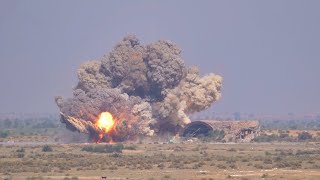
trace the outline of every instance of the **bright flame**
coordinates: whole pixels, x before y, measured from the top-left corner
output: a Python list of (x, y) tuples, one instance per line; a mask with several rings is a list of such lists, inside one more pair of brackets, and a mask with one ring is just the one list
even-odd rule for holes
[(106, 133), (107, 133), (113, 128), (114, 124), (115, 123), (113, 118), (111, 114), (112, 113), (106, 112), (102, 112), (104, 113), (101, 113), (97, 122), (96, 121), (97, 126), (101, 129)]
[(114, 142), (111, 138), (110, 141), (109, 140), (108, 144), (114, 144)]
[(103, 137), (103, 134), (99, 134), (98, 136), (98, 140), (96, 142), (98, 145), (100, 143)]

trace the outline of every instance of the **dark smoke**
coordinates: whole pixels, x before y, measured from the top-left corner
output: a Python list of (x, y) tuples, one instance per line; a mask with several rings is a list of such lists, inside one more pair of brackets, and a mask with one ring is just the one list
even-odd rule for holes
[(56, 97), (56, 102), (61, 112), (68, 116), (70, 116), (88, 121), (95, 122), (100, 113), (107, 111), (111, 113), (117, 120), (117, 124), (114, 131), (110, 136), (116, 140), (120, 141), (133, 138), (139, 136), (151, 136), (169, 132), (175, 134), (190, 121), (188, 114), (201, 111), (209, 107), (212, 103), (220, 98), (221, 94), (222, 77), (212, 74), (202, 77), (199, 76), (198, 68), (194, 67), (187, 69), (181, 57), (181, 51), (178, 46), (171, 42), (162, 40), (143, 46), (135, 36), (127, 36), (118, 44), (114, 48), (111, 52), (103, 57), (98, 61), (90, 61), (81, 65), (77, 72), (79, 81), (74, 90), (72, 98), (64, 99), (61, 97)]

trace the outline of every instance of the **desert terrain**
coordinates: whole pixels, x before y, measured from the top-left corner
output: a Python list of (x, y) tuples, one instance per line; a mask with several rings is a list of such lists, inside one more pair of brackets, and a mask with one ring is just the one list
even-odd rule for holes
[(77, 144), (43, 144), (32, 143), (26, 144), (12, 141), (8, 143), (3, 142), (0, 147), (0, 177), (3, 179), (101, 179), (105, 177), (109, 179), (201, 179), (285, 179), (319, 179), (320, 175), (320, 153), (319, 149), (320, 143), (308, 143), (304, 142), (296, 143), (240, 143), (236, 144), (232, 143), (202, 143), (198, 142), (168, 143), (137, 143), (115, 144), (89, 144), (85, 143)]

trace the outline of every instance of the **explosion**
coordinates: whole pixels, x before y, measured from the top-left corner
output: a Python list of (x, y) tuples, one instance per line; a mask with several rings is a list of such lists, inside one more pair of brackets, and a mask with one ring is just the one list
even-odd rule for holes
[(102, 112), (99, 117), (97, 123), (96, 121), (96, 125), (106, 133), (107, 133), (113, 128), (114, 124), (115, 123), (113, 118), (111, 114), (108, 112)]
[(188, 115), (208, 108), (217, 100), (221, 97), (222, 76), (211, 74), (201, 77), (199, 74), (199, 70), (195, 67), (186, 68), (181, 56), (181, 51), (177, 45), (169, 41), (162, 40), (143, 46), (135, 36), (131, 35), (126, 37), (116, 45), (112, 51), (104, 56), (99, 60), (95, 60), (84, 63), (79, 68), (77, 73), (79, 81), (74, 89), (72, 98), (64, 99), (59, 96), (55, 98), (57, 104), (60, 109), (61, 115), (61, 121), (66, 124), (68, 129), (89, 134), (90, 139), (96, 139), (108, 142), (111, 140), (118, 141), (133, 139), (137, 137), (161, 135), (169, 133), (175, 135), (187, 124), (191, 122)]
[[(115, 121), (111, 114), (112, 113), (106, 112), (102, 112), (99, 116), (99, 117), (96, 123), (95, 123), (100, 129), (104, 131), (105, 134), (108, 134), (112, 129), (114, 127)], [(104, 134), (99, 134), (98, 136), (98, 140), (95, 142), (100, 143), (103, 138), (104, 138)], [(112, 139), (111, 140), (110, 138), (109, 143), (112, 143)]]

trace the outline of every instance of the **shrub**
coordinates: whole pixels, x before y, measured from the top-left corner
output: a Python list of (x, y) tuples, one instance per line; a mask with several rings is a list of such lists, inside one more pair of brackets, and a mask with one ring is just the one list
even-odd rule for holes
[(296, 155), (305, 155), (316, 154), (320, 154), (320, 150), (298, 150), (296, 153)]
[(157, 166), (161, 169), (164, 169), (165, 167), (166, 166), (162, 163), (161, 163)]
[(51, 168), (47, 167), (42, 167), (41, 170), (42, 173), (46, 173), (51, 171)]
[(196, 164), (194, 164), (192, 168), (195, 169), (197, 169), (201, 167), (197, 162)]
[(298, 140), (305, 141), (303, 140), (308, 140), (312, 139), (312, 135), (307, 132), (303, 132), (298, 135)]
[(116, 144), (114, 145), (98, 145), (90, 146), (86, 146), (82, 148), (82, 151), (92, 152), (103, 153), (122, 153), (123, 148), (124, 150), (124, 145), (122, 144)]
[(124, 148), (124, 145), (122, 144), (117, 144), (113, 145), (106, 145), (106, 151), (107, 153), (111, 153), (116, 152), (121, 153)]
[(228, 151), (232, 152), (236, 152), (236, 149), (234, 148), (230, 148), (232, 149), (228, 149)]
[(219, 164), (216, 166), (220, 169), (226, 169), (226, 166), (221, 164)]
[(240, 161), (243, 162), (249, 162), (249, 160), (245, 158), (244, 158)]
[(131, 150), (136, 150), (137, 148), (137, 146), (135, 145), (128, 145), (130, 146), (125, 146), (124, 149)]
[(43, 145), (42, 152), (52, 152), (53, 150), (51, 146), (47, 145), (45, 145), (44, 147)]
[(263, 135), (258, 136), (253, 139), (254, 142), (268, 142), (275, 141), (275, 140), (279, 139), (278, 135), (274, 134), (270, 135), (261, 134)]
[(101, 145), (98, 145), (93, 147), (93, 152), (95, 152), (102, 153), (106, 151), (106, 150), (105, 146)]
[(123, 156), (121, 154), (117, 153), (113, 153), (113, 154), (109, 156), (117, 158)]
[(280, 138), (289, 138), (289, 134), (285, 133), (281, 133), (280, 136)]
[(86, 146), (82, 148), (82, 151), (93, 152), (93, 146)]
[(163, 179), (170, 179), (172, 177), (170, 175), (167, 175), (163, 176)]
[(18, 158), (22, 158), (26, 155), (23, 153), (19, 153), (17, 154)]
[(260, 164), (255, 164), (254, 167), (258, 169), (263, 169), (263, 166)]
[(5, 138), (9, 136), (9, 132), (7, 131), (0, 131), (0, 138)]
[(110, 168), (109, 166), (109, 170), (117, 170), (119, 168), (115, 166), (111, 166)]
[(272, 155), (270, 152), (266, 151), (265, 152), (266, 157), (267, 156)]
[(267, 158), (262, 162), (265, 164), (272, 164), (272, 160)]
[(22, 147), (18, 149), (17, 148), (16, 152), (20, 152), (21, 153), (25, 152), (25, 149)]
[(229, 167), (233, 169), (236, 169), (238, 167), (234, 164), (231, 164)]

